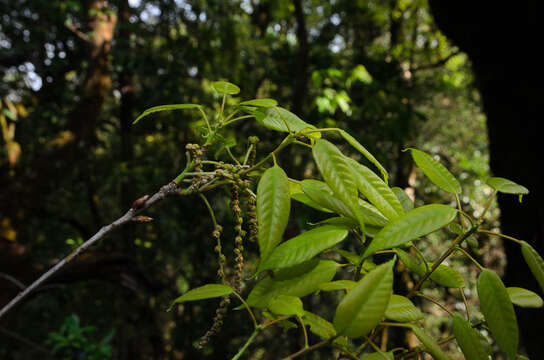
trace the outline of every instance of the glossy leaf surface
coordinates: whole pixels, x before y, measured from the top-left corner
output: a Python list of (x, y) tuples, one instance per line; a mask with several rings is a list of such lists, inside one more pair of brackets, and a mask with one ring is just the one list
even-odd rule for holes
[(518, 342), (518, 329), (515, 312), (507, 290), (498, 275), (494, 272), (488, 269), (484, 269), (480, 274), (477, 283), (477, 287), (481, 310), (484, 316), (491, 333), (499, 346), (511, 359), (514, 359), (517, 352)]
[[(315, 129), (315, 126), (312, 125), (305, 122), (293, 113), (279, 106), (274, 106), (255, 113), (256, 119), (259, 123), (268, 128), (276, 131), (285, 132), (297, 132), (306, 129)], [(308, 136), (319, 138), (321, 133), (316, 132)]]
[(487, 180), (487, 184), (496, 190), (503, 193), (514, 194), (519, 194), (524, 195), (529, 193), (529, 190), (525, 187), (505, 178), (497, 177), (491, 177)]
[(408, 298), (399, 295), (393, 294), (391, 298), (385, 313), (385, 317), (392, 320), (400, 322), (407, 322), (419, 320), (423, 318), (423, 314)]
[(402, 216), (392, 221), (380, 231), (372, 241), (362, 256), (365, 257), (372, 255), (375, 251), (396, 247), (410, 241), (433, 232), (445, 226), (455, 218), (457, 211), (449, 206), (438, 204), (432, 204), (416, 208), (408, 212)]
[(328, 260), (313, 260), (302, 264), (276, 272), (274, 277), (267, 277), (258, 282), (254, 287), (248, 297), (247, 302), (250, 306), (261, 308), (265, 308), (273, 298), (282, 295), (288, 295), (302, 297), (312, 293), (318, 290), (320, 284), (331, 281), (336, 272), (338, 264), (336, 262)]
[(271, 312), (278, 315), (296, 315), (303, 316), (304, 314), (303, 304), (300, 298), (295, 296), (283, 295), (279, 295), (270, 301), (268, 307)]
[(391, 189), (401, 204), (405, 212), (407, 212), (413, 209), (414, 208), (414, 204), (413, 202), (403, 189), (402, 189), (398, 187), (391, 188)]
[(289, 183), (290, 193), (291, 198), (297, 201), (305, 204), (315, 209), (323, 212), (332, 213), (333, 211), (326, 208), (320, 205), (316, 202), (312, 200), (309, 196), (304, 193), (302, 189), (301, 182), (296, 181), (292, 179), (289, 179)]
[(147, 116), (153, 113), (163, 111), (179, 110), (186, 109), (193, 109), (198, 108), (201, 106), (197, 104), (171, 104), (169, 105), (162, 105), (150, 108), (146, 110), (136, 118), (133, 122), (133, 124), (135, 124), (141, 120), (142, 118)]
[(485, 347), (484, 347), (476, 330), (472, 328), (469, 322), (456, 313), (453, 317), (452, 329), (458, 344), (464, 355), (466, 360), (489, 360), (489, 355)]
[(392, 294), (393, 276), (393, 270), (394, 260), (377, 267), (361, 279), (344, 297), (338, 306), (335, 314), (333, 323), (338, 333), (343, 334), (351, 338), (357, 338), (367, 335), (370, 331), (376, 327), (386, 310)]
[(276, 247), (263, 263), (260, 267), (260, 271), (270, 269), (280, 269), (292, 266), (303, 262), (309, 260), (323, 251), (330, 248), (344, 240), (348, 234), (348, 230), (344, 228), (330, 225), (325, 225), (308, 231), (287, 241)]
[(386, 217), (391, 220), (398, 218), (400, 215), (404, 214), (404, 209), (396, 196), (386, 183), (367, 167), (352, 159), (347, 159), (353, 169), (353, 173), (355, 177), (358, 189), (368, 200), (371, 203)]
[(385, 183), (388, 183), (388, 174), (384, 167), (380, 164), (376, 158), (361, 144), (352, 136), (344, 130), (339, 130), (341, 135), (347, 142), (361, 153), (368, 160), (378, 168), (384, 179)]
[(238, 105), (241, 106), (247, 106), (266, 107), (273, 107), (277, 105), (277, 101), (273, 99), (262, 98), (260, 99), (254, 99), (240, 102)]
[(258, 184), (257, 195), (257, 201), (258, 239), (261, 257), (261, 261), (265, 261), (268, 256), (281, 241), (289, 218), (290, 210), (289, 182), (286, 174), (280, 167), (275, 166), (266, 170), (262, 176)]
[(330, 291), (345, 290), (349, 290), (353, 288), (357, 283), (357, 282), (350, 280), (336, 280), (338, 281), (329, 282), (321, 284), (320, 283), (319, 289), (323, 291)]
[(206, 299), (220, 297), (233, 293), (233, 289), (229, 286), (221, 284), (208, 284), (203, 286), (190, 290), (181, 296), (176, 299), (173, 303), (180, 303), (188, 301), (193, 301)]
[(357, 186), (354, 180), (351, 167), (342, 153), (331, 143), (323, 139), (317, 139), (312, 149), (314, 159), (321, 174), (325, 181), (333, 191), (335, 196), (350, 208), (359, 221), (361, 228), (364, 228), (364, 222), (359, 218), (357, 210), (358, 206), (358, 195)]
[(522, 241), (522, 254), (533, 275), (536, 279), (540, 286), (544, 293), (544, 260), (532, 246), (527, 243), (528, 242)]
[(451, 360), (444, 352), (434, 339), (417, 326), (413, 325), (411, 327), (414, 333), (418, 339), (425, 347), (427, 352), (431, 354), (435, 359), (440, 360)]
[(212, 83), (213, 88), (219, 93), (224, 94), (231, 95), (235, 95), (239, 93), (240, 92), (240, 88), (236, 85), (225, 81), (217, 81)]
[(509, 295), (511, 302), (516, 305), (521, 307), (528, 308), (538, 308), (544, 305), (542, 298), (536, 293), (526, 289), (517, 287), (507, 287), (506, 289)]
[(333, 324), (319, 316), (310, 312), (306, 312), (303, 317), (305, 324), (310, 325), (310, 331), (324, 339), (328, 339), (336, 335), (336, 331)]
[(461, 186), (459, 182), (449, 171), (446, 167), (426, 153), (416, 149), (409, 149), (414, 160), (417, 165), (430, 180), (441, 189), (447, 192), (457, 194), (461, 193)]
[[(430, 279), (438, 284), (446, 287), (457, 288), (464, 287), (465, 283), (463, 278), (461, 274), (451, 267), (446, 265), (440, 264), (430, 276)], [(429, 264), (429, 268), (431, 268), (433, 264)]]

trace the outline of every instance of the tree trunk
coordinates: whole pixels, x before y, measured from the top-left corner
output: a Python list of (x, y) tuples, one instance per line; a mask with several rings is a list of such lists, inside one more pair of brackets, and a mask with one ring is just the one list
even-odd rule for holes
[[(430, 0), (431, 10), (440, 29), (469, 56), (482, 98), (483, 108), (486, 114), (490, 147), (490, 164), (493, 175), (510, 179), (529, 188), (530, 192), (521, 205), (513, 195), (499, 195), (502, 232), (529, 242), (540, 254), (544, 254), (544, 172), (539, 168), (542, 161), (538, 147), (539, 125), (535, 119), (538, 93), (535, 74), (537, 67), (532, 64), (525, 43), (529, 36), (536, 33), (536, 10), (533, 2), (522, 2), (507, 6), (497, 3), (478, 3), (466, 1), (448, 1)], [(544, 310), (516, 308), (523, 345), (531, 358), (540, 358), (544, 328)], [(505, 241), (505, 248), (508, 258), (508, 262), (504, 279), (506, 286), (518, 286), (541, 292), (521, 255), (519, 245)]]

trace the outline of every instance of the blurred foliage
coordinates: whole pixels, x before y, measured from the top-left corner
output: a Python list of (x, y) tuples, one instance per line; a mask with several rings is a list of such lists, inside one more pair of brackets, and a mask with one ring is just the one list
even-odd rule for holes
[[(171, 103), (199, 103), (218, 108), (222, 102), (210, 83), (224, 78), (242, 86), (241, 98), (271, 97), (287, 108), (297, 108), (299, 117), (321, 127), (343, 127), (365, 145), (392, 173), (392, 183), (408, 189), (424, 181), (402, 149), (414, 145), (439, 156), (464, 182), (463, 205), (477, 213), (487, 190), (481, 181), (488, 173), (485, 128), (467, 57), (451, 46), (432, 21), (426, 0), (359, 1), (281, 0), (159, 0), (61, 1), (0, 0), (0, 117), (3, 138), (0, 149), (0, 243), (4, 257), (0, 258), (0, 272), (8, 273), (27, 283), (105, 224), (122, 214), (139, 195), (154, 192), (174, 177), (185, 162), (184, 145), (198, 139), (199, 130), (204, 124), (196, 112), (159, 113), (131, 128), (132, 119), (148, 107)], [(228, 339), (219, 337), (201, 354), (193, 346), (211, 323), (215, 304), (186, 304), (173, 313), (163, 311), (179, 293), (215, 279), (217, 263), (213, 251), (212, 225), (204, 205), (197, 198), (187, 201), (171, 200), (147, 212), (156, 221), (126, 229), (113, 235), (9, 316), (6, 326), (41, 344), (73, 312), (103, 333), (117, 329), (112, 343), (114, 359), (217, 358), (235, 351), (248, 331), (237, 311), (227, 315)], [(85, 107), (90, 101), (84, 95), (94, 70), (91, 50), (97, 16), (117, 17), (110, 51), (104, 59), (108, 72), (101, 78), (104, 92), (93, 93), (102, 99), (92, 106), (99, 111), (93, 119)], [(260, 148), (267, 151), (279, 141), (249, 122), (240, 122), (226, 139), (232, 141), (235, 134), (260, 136)], [(234, 239), (233, 222), (228, 215), (228, 193), (210, 194), (227, 239)], [(287, 152), (279, 160), (289, 173), (309, 176), (315, 171), (301, 155)], [(1, 340), (0, 358), (25, 359), (35, 351), (12, 339)], [(285, 354), (296, 348), (297, 338), (288, 333), (266, 333), (268, 348), (281, 348)], [(416, 200), (450, 202), (431, 184), (417, 185)], [(314, 215), (293, 204), (297, 220), (288, 226), (288, 236), (298, 233)], [(15, 285), (0, 280), (3, 303), (16, 293)], [(254, 359), (277, 358), (255, 345)], [(232, 253), (233, 241), (225, 243), (225, 253)], [(304, 306), (319, 313), (319, 303)], [(83, 126), (90, 126), (90, 136), (84, 137)], [(61, 151), (75, 141), (74, 151)]]

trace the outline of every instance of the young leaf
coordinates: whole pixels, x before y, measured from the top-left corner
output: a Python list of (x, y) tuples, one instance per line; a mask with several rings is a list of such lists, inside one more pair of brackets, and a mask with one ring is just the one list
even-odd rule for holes
[(386, 217), (391, 220), (398, 218), (400, 215), (404, 214), (404, 209), (394, 193), (387, 185), (387, 184), (368, 168), (354, 160), (348, 158), (348, 162), (352, 167), (358, 189), (368, 200), (371, 203)]
[(360, 257), (358, 254), (348, 251), (340, 249), (333, 249), (333, 251), (339, 254), (345, 258), (353, 265), (358, 265), (360, 262)]
[(517, 352), (518, 342), (518, 327), (513, 306), (505, 287), (498, 275), (494, 272), (485, 268), (480, 274), (477, 283), (477, 287), (481, 310), (484, 316), (490, 330), (499, 347), (507, 354), (510, 359), (514, 359)]
[(333, 211), (321, 206), (317, 203), (311, 199), (304, 193), (302, 189), (301, 182), (296, 181), (292, 179), (289, 179), (289, 184), (290, 194), (291, 198), (297, 201), (305, 204), (315, 209), (323, 212), (332, 213)]
[(212, 83), (213, 88), (219, 93), (224, 94), (231, 95), (235, 95), (239, 93), (240, 92), (240, 88), (236, 85), (225, 81), (217, 81)]
[(261, 264), (260, 271), (271, 269), (280, 269), (299, 264), (312, 258), (323, 251), (330, 248), (344, 240), (348, 233), (347, 229), (330, 225), (325, 225), (305, 232), (283, 243), (274, 249), (268, 257)]
[(457, 194), (461, 193), (461, 186), (457, 179), (450, 173), (448, 169), (425, 152), (416, 149), (410, 148), (411, 153), (414, 160), (417, 165), (430, 180), (441, 189), (447, 192)]
[[(293, 113), (283, 108), (276, 106), (255, 112), (256, 119), (260, 124), (270, 129), (282, 132), (297, 132), (306, 129), (315, 129), (315, 126), (312, 125), (305, 122)], [(320, 138), (320, 132), (316, 132), (308, 135), (315, 138)]]
[(412, 325), (411, 328), (414, 333), (419, 340), (424, 346), (427, 352), (431, 354), (435, 359), (440, 360), (451, 360), (442, 350), (432, 337), (427, 334), (420, 328), (418, 326)]
[(487, 184), (496, 190), (503, 193), (525, 195), (529, 193), (529, 190), (525, 187), (505, 178), (497, 177), (491, 177), (487, 180)]
[(346, 290), (350, 290), (357, 284), (355, 281), (349, 280), (336, 280), (338, 281), (334, 281), (320, 284), (319, 289), (322, 291), (329, 291)]
[(342, 137), (351, 145), (356, 149), (364, 156), (373, 164), (378, 168), (383, 177), (386, 184), (388, 183), (388, 174), (386, 170), (370, 152), (351, 135), (345, 131), (340, 129), (339, 131)]
[(269, 107), (273, 107), (277, 105), (277, 101), (273, 99), (269, 99), (263, 98), (261, 99), (254, 99), (240, 102), (237, 106), (250, 106), (263, 107), (267, 108)]
[(410, 241), (433, 232), (447, 225), (455, 218), (457, 211), (449, 206), (438, 204), (432, 204), (416, 208), (410, 211), (398, 218), (392, 221), (379, 232), (364, 252), (363, 257), (367, 257), (380, 250), (396, 247)]
[(146, 110), (135, 119), (132, 124), (136, 124), (138, 122), (144, 117), (156, 112), (165, 111), (175, 110), (188, 109), (193, 109), (198, 108), (201, 106), (197, 104), (171, 104), (169, 105), (162, 105), (153, 107)]
[(174, 300), (173, 304), (180, 303), (188, 301), (193, 301), (212, 298), (221, 297), (232, 293), (233, 289), (229, 286), (220, 284), (209, 284), (190, 290), (181, 296)]
[(334, 196), (332, 191), (326, 183), (316, 180), (308, 179), (302, 181), (301, 184), (302, 191), (314, 202), (320, 206), (330, 210), (340, 215), (354, 218), (354, 214), (350, 208), (340, 200)]
[(257, 191), (257, 202), (258, 240), (261, 257), (261, 261), (265, 261), (276, 245), (281, 242), (288, 221), (290, 210), (289, 183), (288, 178), (284, 171), (277, 165), (266, 170), (259, 181)]
[(407, 298), (403, 296), (393, 294), (391, 298), (385, 313), (385, 317), (392, 320), (400, 322), (407, 322), (419, 320), (423, 318), (422, 312)]
[(337, 217), (334, 217), (326, 219), (317, 223), (317, 225), (330, 225), (342, 227), (348, 229), (348, 230), (355, 229), (358, 227), (358, 223), (353, 219), (346, 217), (341, 216)]
[(372, 270), (357, 283), (357, 285), (348, 292), (337, 307), (333, 323), (338, 333), (345, 335), (351, 338), (358, 338), (366, 335), (377, 326), (380, 320), (384, 314), (388, 305), (392, 293), (393, 277), (393, 269), (394, 261), (390, 261), (381, 265)]
[(423, 276), (427, 270), (424, 264), (420, 260), (420, 259), (413, 255), (401, 249), (396, 248), (398, 249), (394, 249), (395, 253), (399, 256), (400, 261), (409, 269), (417, 275), (419, 276)]
[(544, 260), (538, 253), (531, 245), (524, 241), (523, 241), (521, 246), (522, 250), (522, 254), (533, 275), (536, 279), (544, 293)]
[[(357, 215), (355, 210), (358, 205), (358, 195), (357, 186), (353, 178), (351, 167), (342, 153), (331, 143), (322, 139), (317, 139), (312, 150), (313, 156), (319, 170), (325, 181), (333, 191), (335, 195)], [(365, 224), (360, 224), (362, 228)]]
[[(430, 276), (431, 280), (442, 286), (456, 288), (464, 287), (465, 284), (462, 275), (453, 268), (446, 265), (440, 264)], [(429, 270), (432, 266), (432, 264), (429, 264)]]
[(261, 308), (267, 307), (268, 303), (275, 297), (279, 295), (288, 295), (302, 297), (312, 293), (318, 290), (320, 284), (331, 281), (336, 272), (338, 264), (336, 262), (328, 260), (311, 260), (311, 261), (289, 268), (277, 271), (273, 277), (267, 277), (258, 282), (254, 287), (248, 297), (247, 302), (250, 306)]
[(305, 312), (304, 313), (302, 301), (298, 297), (285, 295), (280, 295), (275, 298), (271, 300), (268, 306), (269, 310), (273, 313), (279, 315), (296, 315), (303, 316)]
[(385, 360), (389, 359), (392, 360), (394, 359), (394, 355), (393, 352), (384, 352), (380, 353), (378, 352), (374, 352), (376, 353), (367, 354), (362, 357), (361, 360)]
[(402, 206), (405, 212), (407, 212), (413, 209), (414, 208), (414, 204), (413, 202), (403, 189), (396, 187), (390, 188), (394, 193), (398, 199)]
[(328, 321), (317, 315), (310, 312), (305, 312), (303, 317), (305, 324), (310, 325), (310, 331), (324, 339), (328, 339), (336, 335), (336, 331), (333, 325)]
[(507, 287), (506, 289), (509, 295), (511, 302), (515, 305), (526, 308), (538, 308), (544, 305), (542, 298), (537, 294), (529, 290), (523, 288), (515, 287)]
[(484, 347), (476, 330), (472, 328), (469, 322), (456, 313), (453, 317), (453, 332), (458, 344), (464, 355), (466, 360), (489, 360), (489, 355), (485, 347)]

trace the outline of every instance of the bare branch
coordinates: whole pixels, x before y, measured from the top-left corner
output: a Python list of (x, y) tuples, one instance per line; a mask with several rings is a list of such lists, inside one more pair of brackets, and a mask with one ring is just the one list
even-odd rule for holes
[(81, 245), (74, 251), (66, 257), (57, 263), (50, 269), (30, 285), (22, 291), (6, 305), (0, 311), (0, 319), (10, 311), (14, 307), (36, 289), (55, 274), (62, 268), (69, 263), (76, 257), (100, 240), (118, 228), (132, 221), (142, 212), (156, 203), (161, 201), (168, 196), (180, 193), (180, 188), (174, 181), (161, 187), (159, 191), (149, 198), (136, 209), (131, 208), (122, 216), (110, 224), (103, 227), (94, 235)]

